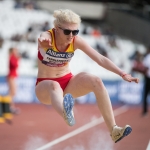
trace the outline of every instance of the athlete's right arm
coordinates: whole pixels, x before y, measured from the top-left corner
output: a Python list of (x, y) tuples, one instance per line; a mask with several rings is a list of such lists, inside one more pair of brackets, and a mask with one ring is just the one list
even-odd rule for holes
[(38, 43), (40, 47), (45, 48), (50, 48), (51, 46), (51, 34), (47, 31), (45, 32), (43, 32), (41, 33), (39, 38), (38, 39)]

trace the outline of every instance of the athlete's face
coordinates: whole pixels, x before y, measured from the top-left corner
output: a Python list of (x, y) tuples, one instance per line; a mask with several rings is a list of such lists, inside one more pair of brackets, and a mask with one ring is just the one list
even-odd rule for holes
[(70, 43), (70, 41), (71, 43), (74, 37), (75, 36), (79, 33), (78, 26), (78, 24), (73, 24), (65, 23), (67, 24), (63, 24), (57, 27), (57, 28), (59, 31), (61, 38), (63, 38), (65, 41)]
[(12, 51), (12, 53), (16, 56), (20, 55), (19, 54), (19, 53), (17, 48), (13, 48)]

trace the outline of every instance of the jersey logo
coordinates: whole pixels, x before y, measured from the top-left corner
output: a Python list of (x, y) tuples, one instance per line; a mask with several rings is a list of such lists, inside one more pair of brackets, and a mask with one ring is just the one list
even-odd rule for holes
[(52, 48), (50, 50), (49, 48), (46, 52), (46, 53), (43, 58), (42, 63), (43, 63), (49, 66), (54, 67), (58, 67), (66, 65), (69, 61), (70, 63), (70, 61), (74, 54), (73, 52), (58, 52), (54, 51)]

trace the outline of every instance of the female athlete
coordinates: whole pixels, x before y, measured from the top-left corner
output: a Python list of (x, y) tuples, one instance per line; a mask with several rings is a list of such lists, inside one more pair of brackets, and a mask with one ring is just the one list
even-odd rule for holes
[(113, 141), (116, 142), (120, 140), (131, 133), (132, 129), (128, 124), (123, 127), (118, 127), (115, 121), (110, 99), (106, 89), (101, 79), (93, 74), (82, 72), (76, 75), (73, 75), (69, 67), (69, 63), (73, 56), (75, 51), (81, 50), (98, 64), (109, 71), (113, 72), (122, 77), (125, 81), (138, 83), (138, 79), (131, 76), (123, 71), (119, 68), (111, 61), (107, 58), (103, 56), (91, 47), (82, 37), (78, 36), (79, 31), (79, 27), (81, 22), (80, 16), (70, 10), (66, 9), (62, 9), (58, 10), (55, 10), (53, 15), (55, 19), (54, 22), (54, 28), (42, 33), (38, 39), (38, 72), (36, 85), (35, 92), (36, 90), (36, 95), (40, 102), (47, 105), (52, 105), (57, 112), (61, 115), (69, 126), (73, 126), (75, 124), (75, 120), (73, 112), (74, 98), (82, 96), (90, 92), (94, 92), (95, 96), (97, 100), (98, 107), (104, 119), (109, 131)]

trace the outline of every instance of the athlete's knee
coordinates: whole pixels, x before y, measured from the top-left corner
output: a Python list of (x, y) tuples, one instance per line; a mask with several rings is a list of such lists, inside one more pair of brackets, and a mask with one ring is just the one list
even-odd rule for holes
[(91, 83), (92, 86), (95, 87), (103, 87), (103, 83), (101, 79), (100, 78), (96, 76), (85, 72), (82, 72), (77, 75), (80, 76), (80, 78), (84, 80), (85, 78), (85, 81)]
[(81, 72), (73, 76), (79, 79), (80, 78), (86, 74), (83, 72)]
[(50, 90), (55, 90), (60, 89), (60, 86), (58, 82), (54, 81), (50, 82), (49, 81), (48, 86)]
[(104, 86), (102, 81), (99, 77), (95, 76), (94, 75), (91, 79), (92, 81), (91, 82), (93, 87), (96, 88), (103, 88)]

